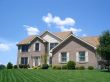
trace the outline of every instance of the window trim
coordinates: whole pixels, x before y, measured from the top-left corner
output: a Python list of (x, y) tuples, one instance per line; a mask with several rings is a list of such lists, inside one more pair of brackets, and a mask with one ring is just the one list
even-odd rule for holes
[[(58, 45), (58, 42), (50, 42), (49, 45), (49, 50), (51, 50)], [(50, 45), (51, 43), (56, 44), (57, 44), (57, 45), (50, 49)]]
[[(86, 60), (86, 52), (85, 51), (79, 51), (79, 56), (78, 59), (79, 57), (79, 62), (85, 62)], [(81, 56), (80, 52), (81, 54), (83, 52), (84, 54), (84, 61), (81, 61), (80, 57), (81, 59), (81, 57), (80, 54)]]
[[(19, 48), (20, 52), (29, 52), (29, 45), (22, 45), (20, 48), (20, 49)], [(25, 49), (25, 51), (23, 51), (23, 46), (27, 46), (27, 50)], [(25, 48), (26, 48), (26, 47)]]
[[(59, 54), (59, 63), (66, 63), (69, 61), (69, 53), (67, 52), (62, 52), (60, 53)], [(66, 53), (66, 61), (64, 62), (62, 60), (62, 53)]]
[[(29, 60), (28, 57), (23, 57), (21, 57), (21, 63), (22, 65), (28, 65)], [(26, 60), (25, 58), (27, 58), (27, 63), (28, 64), (25, 64), (25, 59)], [(23, 62), (24, 64), (22, 64), (22, 58), (24, 59)]]
[[(39, 42), (35, 42), (34, 45), (34, 51), (36, 52), (41, 50), (41, 46), (40, 42)], [(39, 45), (39, 50), (36, 50), (36, 44), (38, 43)]]
[[(76, 52), (76, 62), (81, 63), (87, 63), (89, 61), (88, 52), (89, 51), (80, 51)], [(79, 52), (85, 52), (85, 61), (80, 61), (79, 56), (80, 55)]]

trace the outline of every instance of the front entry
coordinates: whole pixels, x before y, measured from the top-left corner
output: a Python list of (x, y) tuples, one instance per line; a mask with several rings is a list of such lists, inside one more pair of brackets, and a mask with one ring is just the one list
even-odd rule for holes
[(32, 57), (33, 61), (33, 66), (39, 66), (40, 64), (40, 57)]

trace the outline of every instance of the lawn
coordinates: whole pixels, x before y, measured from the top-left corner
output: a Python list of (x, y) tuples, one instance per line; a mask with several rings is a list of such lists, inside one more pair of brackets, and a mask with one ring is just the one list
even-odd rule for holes
[(110, 73), (106, 72), (102, 72), (94, 70), (33, 70), (23, 69), (19, 70), (21, 69), (16, 70), (12, 69), (14, 70), (0, 70), (0, 82), (110, 82)]

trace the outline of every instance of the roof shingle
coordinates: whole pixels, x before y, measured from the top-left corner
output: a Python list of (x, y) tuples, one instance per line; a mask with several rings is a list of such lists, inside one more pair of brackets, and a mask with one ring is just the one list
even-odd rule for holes
[(65, 39), (70, 35), (72, 34), (72, 31), (66, 31), (62, 32), (58, 32), (52, 33), (64, 40)]
[(99, 37), (97, 36), (92, 36), (90, 37), (82, 37), (81, 39), (85, 40), (87, 42), (96, 47), (99, 45)]

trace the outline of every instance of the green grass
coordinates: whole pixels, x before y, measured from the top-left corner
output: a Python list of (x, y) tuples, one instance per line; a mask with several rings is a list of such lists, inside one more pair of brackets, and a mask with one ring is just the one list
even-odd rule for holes
[(94, 70), (31, 70), (25, 69), (13, 70), (15, 69), (11, 70), (6, 70), (7, 69), (3, 70), (0, 70), (0, 82), (110, 82), (110, 73), (106, 72), (102, 72)]

